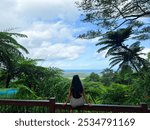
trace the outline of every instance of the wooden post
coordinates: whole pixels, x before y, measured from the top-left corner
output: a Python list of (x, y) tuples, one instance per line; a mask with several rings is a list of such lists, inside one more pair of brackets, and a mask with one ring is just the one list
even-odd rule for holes
[(55, 97), (51, 98), (49, 100), (50, 105), (49, 108), (49, 113), (55, 113)]
[(148, 112), (148, 105), (145, 103), (141, 103), (141, 110), (142, 108), (141, 112), (146, 113)]

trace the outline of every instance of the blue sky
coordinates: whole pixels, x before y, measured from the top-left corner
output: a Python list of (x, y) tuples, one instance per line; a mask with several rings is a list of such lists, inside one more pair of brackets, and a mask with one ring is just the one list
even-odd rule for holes
[[(100, 54), (96, 52), (99, 47), (94, 45), (98, 42), (96, 39), (91, 40), (87, 40), (77, 39), (76, 36), (81, 33), (92, 27), (88, 24), (83, 24), (80, 20), (81, 13), (74, 4), (76, 0), (1, 0), (0, 9), (1, 18), (0, 23), (0, 29), (3, 30), (10, 28), (19, 28), (13, 31), (18, 32), (28, 35), (28, 38), (18, 39), (18, 42), (23, 45), (28, 49), (30, 53), (25, 56), (37, 59), (46, 59), (38, 64), (47, 67), (51, 66), (56, 67), (63, 69), (103, 69), (109, 67), (109, 61), (104, 57), (105, 51)], [(146, 47), (144, 51), (146, 53), (150, 51), (150, 46), (148, 42), (144, 42), (142, 45)]]

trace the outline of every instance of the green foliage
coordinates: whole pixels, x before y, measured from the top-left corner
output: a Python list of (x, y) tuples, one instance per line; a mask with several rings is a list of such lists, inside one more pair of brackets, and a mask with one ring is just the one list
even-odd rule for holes
[[(117, 65), (118, 67), (118, 72), (114, 72), (109, 69), (104, 70), (100, 78), (100, 82), (105, 85), (107, 90), (103, 95), (101, 99), (102, 103), (117, 104), (127, 104), (125, 103), (134, 104), (138, 104), (143, 101), (149, 104), (150, 102), (150, 96), (149, 89), (150, 80), (149, 70), (150, 66), (149, 53), (147, 61), (140, 56), (143, 55), (142, 51), (144, 48), (140, 45), (140, 41), (150, 39), (150, 26), (144, 22), (138, 21), (140, 17), (141, 18), (150, 15), (150, 1), (148, 0), (137, 1), (133, 0), (117, 0), (119, 1), (113, 0), (83, 0), (76, 3), (79, 9), (83, 10), (82, 19), (83, 22), (91, 23), (97, 26), (97, 28), (89, 30), (83, 34), (79, 34), (79, 38), (87, 39), (98, 38), (99, 40), (96, 45), (101, 46), (98, 50), (99, 53), (103, 51), (107, 51), (106, 56), (111, 56), (110, 61), (110, 68), (111, 68)], [(135, 40), (132, 44), (130, 42), (129, 44), (125, 43), (130, 39)], [(88, 76), (85, 81), (91, 81)], [(88, 90), (93, 91), (90, 86)], [(96, 89), (97, 94), (100, 93)], [(107, 29), (105, 32), (103, 28)], [(123, 26), (124, 28), (118, 29)], [(96, 99), (99, 97), (95, 97)]]
[(102, 83), (106, 86), (110, 86), (111, 83), (115, 81), (113, 80), (117, 80), (115, 78), (116, 74), (115, 73), (112, 69), (107, 68), (105, 69), (100, 73), (102, 74), (100, 78), (101, 83)]
[(93, 72), (91, 74), (84, 79), (84, 81), (88, 81), (99, 82), (100, 80), (100, 76), (97, 74)]
[(88, 81), (84, 81), (83, 83), (85, 90), (86, 96), (87, 94), (92, 103), (97, 104), (98, 104), (102, 103), (101, 98), (101, 97), (106, 90), (106, 87), (102, 84), (99, 82)]
[(119, 66), (118, 71), (122, 66), (127, 65), (131, 67), (131, 68), (136, 70), (137, 71), (143, 67), (146, 67), (147, 64), (145, 59), (140, 56), (145, 54), (141, 52), (144, 48), (140, 46), (140, 42), (138, 41), (137, 41), (133, 43), (129, 46), (124, 43), (127, 39), (128, 40), (132, 33), (132, 29), (131, 27), (127, 27), (129, 28), (120, 29), (116, 31), (112, 31), (108, 32), (104, 35), (102, 39), (100, 39), (100, 42), (95, 45), (100, 45), (104, 46), (102, 47), (98, 50), (99, 54), (101, 51), (107, 50), (106, 57), (109, 56), (111, 56), (110, 61), (110, 68), (111, 68), (119, 64)]
[(100, 26), (107, 29), (113, 30), (127, 24), (128, 25), (136, 24), (140, 25), (142, 24), (137, 23), (138, 19), (142, 17), (148, 16), (150, 13), (150, 7), (149, 9), (150, 1), (148, 0), (141, 0), (143, 1), (137, 0), (83, 0), (81, 1), (76, 3), (79, 9), (83, 11), (82, 17), (82, 21), (85, 22), (89, 22), (96, 25)]
[(62, 74), (61, 70), (60, 70), (56, 68), (45, 68), (40, 66), (36, 66), (31, 64), (27, 65), (25, 65), (23, 66), (24, 70), (22, 74), (19, 77), (18, 83), (19, 82), (20, 82), (27, 86), (34, 91), (35, 91), (36, 94), (41, 97), (45, 97), (49, 98), (50, 96), (54, 96), (53, 93), (54, 95), (53, 91), (54, 93), (54, 87), (55, 87), (57, 83), (61, 82), (61, 74)]
[[(139, 104), (141, 102), (145, 102), (149, 104), (150, 106), (150, 79), (149, 81), (150, 77), (150, 69), (145, 69), (147, 70), (142, 70), (139, 74), (141, 75), (139, 76), (135, 79), (134, 80), (133, 85), (132, 83), (132, 87), (130, 93), (131, 98), (129, 99), (132, 101), (129, 101), (135, 104)], [(137, 98), (134, 98), (135, 97)]]
[(27, 53), (28, 53), (28, 50), (17, 42), (14, 38), (15, 37), (27, 37), (27, 36), (22, 34), (16, 33), (4, 32), (0, 32), (0, 44), (1, 48), (5, 49), (4, 48), (8, 51), (11, 52), (12, 52), (12, 50), (19, 53), (20, 54), (22, 53), (17, 49), (20, 49)]
[(129, 90), (128, 86), (120, 84), (112, 83), (110, 87), (107, 87), (107, 89), (105, 93), (103, 94), (102, 99), (103, 102), (101, 103), (108, 104), (114, 104), (118, 105), (123, 104), (127, 104), (128, 94), (128, 90)]
[(18, 99), (38, 99), (38, 97), (35, 93), (35, 92), (28, 88), (28, 87), (21, 84), (18, 84), (16, 85), (19, 91), (15, 94), (13, 98)]
[(128, 49), (124, 44), (125, 41), (128, 40), (128, 39), (132, 33), (132, 28), (130, 27), (126, 28), (123, 28), (116, 31), (110, 31), (105, 34), (101, 39), (99, 39), (100, 42), (95, 45), (100, 45), (104, 46), (102, 47), (98, 50), (99, 54), (101, 51), (108, 50), (106, 54), (106, 57), (119, 50), (122, 48), (123, 49), (128, 50)]
[[(95, 73), (92, 73), (83, 80), (83, 84), (85, 89), (86, 94), (92, 103), (99, 104), (103, 103), (106, 104), (138, 104), (141, 102), (145, 102), (150, 104), (150, 73), (149, 54), (147, 61), (140, 57), (142, 49), (139, 42), (136, 42), (132, 44), (127, 46), (124, 42), (132, 35), (130, 34), (135, 34), (135, 27), (129, 27), (129, 28), (112, 31), (106, 33), (97, 45), (102, 45), (102, 48), (99, 49), (99, 52), (108, 49), (106, 56), (112, 56), (110, 60), (112, 66), (119, 64), (120, 70), (116, 72), (110, 69), (106, 69), (99, 75)], [(5, 97), (5, 98), (28, 99), (48, 99), (51, 97), (55, 97), (57, 102), (65, 102), (66, 97), (71, 83), (71, 80), (63, 77), (62, 70), (52, 67), (47, 68), (45, 67), (38, 66), (36, 62), (40, 60), (34, 59), (24, 58), (20, 50), (21, 48), (24, 52), (28, 53), (26, 49), (22, 45), (18, 44), (14, 37), (26, 37), (25, 35), (14, 33), (0, 32), (0, 88), (4, 88), (5, 82), (7, 83), (6, 87), (14, 88), (18, 88), (18, 93), (10, 97)], [(92, 37), (100, 36), (100, 31), (99, 33), (89, 32)], [(149, 32), (149, 30), (144, 29), (136, 33), (140, 33), (145, 31)], [(11, 107), (7, 109), (9, 111), (13, 110), (16, 111), (16, 108), (12, 109)], [(32, 112), (32, 108), (27, 110), (25, 107), (25, 111), (29, 111)], [(140, 22), (135, 25), (141, 27)], [(133, 68), (138, 71), (136, 73)], [(107, 16), (107, 10), (105, 13)]]
[[(70, 81), (62, 77), (62, 72), (60, 69), (52, 67), (48, 68), (37, 66), (37, 61), (39, 61), (39, 58), (38, 60), (34, 59), (25, 58), (20, 50), (24, 51), (24, 52), (28, 53), (28, 51), (21, 45), (16, 41), (14, 37), (26, 37), (26, 35), (16, 33), (0, 32), (0, 66), (0, 75), (1, 81), (4, 81), (0, 84), (4, 85), (4, 82), (6, 82), (6, 87), (14, 87), (18, 88), (19, 86), (19, 91), (15, 96), (14, 98), (23, 99), (36, 99), (40, 97), (47, 99), (51, 97), (56, 97), (57, 102), (63, 102), (66, 97), (66, 93), (65, 93), (69, 86)], [(64, 98), (61, 97), (64, 95)]]
[(143, 47), (140, 47), (140, 46), (139, 42), (136, 42), (134, 43), (131, 45), (130, 45), (128, 49), (122, 50), (120, 52), (120, 50), (116, 52), (114, 52), (110, 55), (114, 56), (110, 59), (111, 63), (110, 61), (111, 68), (112, 67), (118, 64), (119, 64), (119, 68), (117, 69), (119, 69), (123, 66), (125, 65), (130, 66), (130, 67), (138, 72), (142, 67), (147, 67), (147, 61), (143, 58), (139, 56), (145, 54), (141, 52), (143, 49)]
[(130, 85), (131, 85), (136, 77), (137, 74), (133, 72), (133, 71), (130, 66), (126, 65), (123, 65), (120, 70), (120, 71), (117, 72), (119, 73), (116, 73), (114, 82), (121, 84)]
[(66, 101), (66, 97), (67, 97), (71, 82), (69, 79), (64, 78), (60, 78), (56, 83), (51, 89), (51, 91), (50, 89), (51, 95), (48, 96), (51, 97), (55, 97), (56, 101), (59, 102), (65, 102)]
[(10, 86), (9, 85), (10, 79), (11, 81), (13, 74), (14, 76), (14, 70), (15, 64), (18, 60), (19, 58), (23, 58), (23, 55), (21, 51), (25, 51), (23, 52), (28, 53), (28, 50), (17, 42), (14, 37), (26, 37), (26, 35), (15, 33), (4, 32), (0, 32), (0, 69), (5, 71), (6, 73), (6, 82), (5, 80), (6, 84), (6, 87)]
[(150, 51), (147, 55), (147, 59), (150, 64)]

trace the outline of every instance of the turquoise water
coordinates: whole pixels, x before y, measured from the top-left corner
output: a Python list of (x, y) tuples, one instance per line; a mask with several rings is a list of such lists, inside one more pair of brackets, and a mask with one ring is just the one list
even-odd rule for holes
[(18, 89), (8, 89), (1, 91), (0, 89), (0, 95), (12, 95), (17, 93), (18, 91)]

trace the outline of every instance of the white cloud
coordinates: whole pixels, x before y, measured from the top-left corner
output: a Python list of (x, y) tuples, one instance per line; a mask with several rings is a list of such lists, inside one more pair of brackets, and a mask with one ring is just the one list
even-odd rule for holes
[(75, 6), (74, 2), (76, 1), (74, 0), (17, 0), (17, 5), (16, 9), (20, 16), (24, 16), (24, 18), (32, 20), (39, 19), (41, 19), (48, 20), (56, 18), (60, 18), (60, 19), (72, 21), (76, 19), (78, 15), (78, 10)]
[(20, 17), (19, 19), (18, 14), (15, 10), (17, 3), (16, 5), (16, 0), (1, 0), (0, 5), (0, 12), (1, 16), (0, 25), (0, 29), (3, 30), (8, 29), (10, 27), (18, 27), (24, 24), (24, 21), (20, 20)]
[(1, 18), (0, 22), (0, 26), (1, 30), (6, 28), (13, 27), (19, 27), (23, 29), (27, 27), (35, 21), (46, 21), (46, 22), (62, 20), (63, 21), (70, 22), (70, 23), (75, 21), (78, 17), (80, 15), (78, 10), (76, 6), (75, 5), (75, 1), (77, 0), (1, 0), (0, 9)]
[(92, 66), (94, 68), (92, 69), (97, 69), (96, 66), (98, 65), (94, 65), (96, 64), (89, 62), (91, 63), (86, 63), (82, 62), (77, 64), (76, 61), (72, 60), (74, 61), (69, 61), (65, 62), (60, 60), (59, 61), (45, 60), (46, 61), (42, 61), (42, 62), (38, 64), (40, 65), (50, 67), (48, 66), (57, 67), (63, 69), (90, 69), (88, 68)]
[(145, 53), (145, 55), (141, 55), (142, 58), (147, 59), (147, 55), (150, 51), (150, 48), (144, 48), (142, 51), (142, 53)]
[(36, 22), (34, 23), (23, 31), (21, 33), (25, 34), (29, 37), (26, 39), (24, 39), (21, 41), (25, 47), (30, 48), (39, 46), (45, 41), (53, 43), (63, 43), (67, 44), (69, 41), (69, 44), (74, 43), (80, 43), (80, 41), (78, 41), (72, 36), (74, 31), (74, 29), (72, 27), (61, 22), (52, 23)]
[[(94, 67), (95, 59), (91, 60), (95, 51), (95, 40), (90, 41), (86, 40), (77, 39), (73, 36), (76, 34), (80, 34), (86, 30), (80, 23), (77, 19), (79, 19), (80, 13), (74, 3), (74, 2), (79, 0), (1, 0), (0, 9), (1, 18), (0, 23), (0, 30), (7, 29), (10, 27), (20, 27), (19, 32), (27, 35), (29, 38), (17, 39), (19, 43), (26, 47), (30, 53), (28, 56), (32, 58), (41, 58), (47, 60), (43, 62), (46, 66), (50, 65), (65, 68), (92, 68), (92, 67), (96, 68), (97, 63)], [(18, 32), (18, 29), (13, 31)]]
[(29, 37), (26, 39), (19, 39), (19, 42), (26, 47), (29, 51), (30, 52), (29, 57), (34, 58), (39, 58), (49, 60), (56, 60), (54, 61), (61, 60), (74, 60), (80, 58), (80, 56), (83, 52), (84, 54), (85, 49), (84, 45), (80, 43), (82, 41), (78, 40), (77, 40), (72, 36), (74, 31), (74, 28), (70, 26), (63, 23), (64, 22), (48, 23), (40, 22), (36, 22), (31, 26), (29, 27), (21, 33), (28, 35), (27, 36)]
[(65, 62), (61, 60), (57, 61), (47, 60), (40, 62), (39, 65), (45, 66), (50, 67), (48, 66), (57, 67), (63, 69), (101, 69), (106, 68), (109, 64), (107, 60), (99, 61), (95, 62), (94, 59), (89, 62), (84, 61), (78, 62), (77, 60), (69, 61)]
[(107, 57), (105, 57), (105, 56), (108, 50), (105, 50), (99, 53), (97, 52), (94, 53), (93, 57), (97, 59), (98, 60), (102, 60)]
[(40, 47), (29, 49), (30, 53), (30, 57), (38, 59), (54, 60), (58, 61), (56, 60), (74, 60), (78, 58), (79, 58), (80, 54), (82, 54), (84, 51), (84, 47), (80, 46), (71, 45), (59, 44), (53, 44), (53, 45), (48, 43), (44, 45), (42, 44)]

